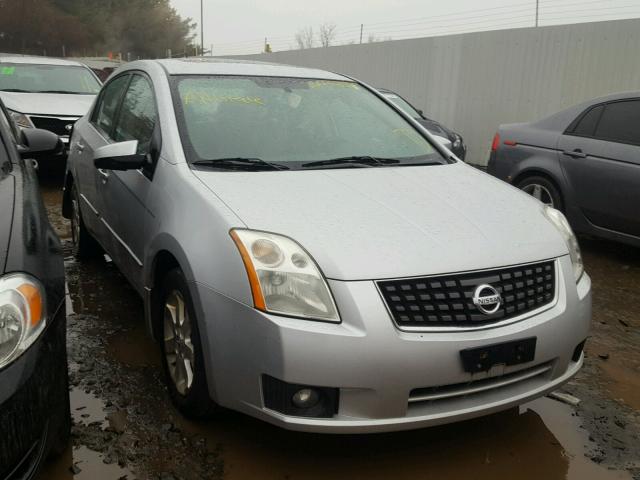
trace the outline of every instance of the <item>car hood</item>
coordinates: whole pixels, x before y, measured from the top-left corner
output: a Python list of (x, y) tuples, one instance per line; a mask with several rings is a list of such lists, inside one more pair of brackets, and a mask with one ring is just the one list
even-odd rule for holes
[(389, 167), (302, 171), (256, 172), (227, 172), (194, 170), (195, 175), (229, 206), (248, 228), (282, 234), (294, 239), (310, 252), (328, 278), (340, 280), (361, 280), (428, 275), (500, 267), (567, 255), (567, 247), (559, 233), (542, 213), (542, 204), (511, 186), (462, 163), (441, 166)]
[(7, 108), (18, 112), (33, 115), (64, 116), (70, 116), (79, 117), (83, 116), (87, 113), (93, 102), (95, 95), (54, 94), (32, 93), (6, 92), (0, 92), (0, 97), (4, 102)]

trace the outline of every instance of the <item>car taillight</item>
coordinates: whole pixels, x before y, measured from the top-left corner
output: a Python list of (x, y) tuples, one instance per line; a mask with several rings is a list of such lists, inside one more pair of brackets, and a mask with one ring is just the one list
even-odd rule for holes
[(499, 133), (496, 133), (494, 137), (492, 142), (491, 151), (494, 152), (496, 151), (500, 143), (500, 138)]

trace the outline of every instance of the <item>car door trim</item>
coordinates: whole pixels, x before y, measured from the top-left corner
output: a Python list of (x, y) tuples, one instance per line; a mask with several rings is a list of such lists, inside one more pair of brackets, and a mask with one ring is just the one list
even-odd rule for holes
[(98, 210), (97, 210), (87, 198), (84, 194), (81, 193), (80, 196), (82, 199), (96, 216), (98, 216), (100, 215)]
[(140, 267), (144, 266), (141, 261), (133, 252), (129, 247), (118, 235), (105, 219), (101, 217), (102, 222), (111, 233), (125, 249), (138, 265)]

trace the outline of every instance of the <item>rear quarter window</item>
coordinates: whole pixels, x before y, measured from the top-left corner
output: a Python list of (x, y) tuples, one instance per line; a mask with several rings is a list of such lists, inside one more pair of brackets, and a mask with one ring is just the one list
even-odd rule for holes
[(571, 132), (574, 135), (591, 137), (594, 135), (596, 127), (604, 109), (603, 104), (592, 108), (580, 117), (578, 117), (577, 122)]

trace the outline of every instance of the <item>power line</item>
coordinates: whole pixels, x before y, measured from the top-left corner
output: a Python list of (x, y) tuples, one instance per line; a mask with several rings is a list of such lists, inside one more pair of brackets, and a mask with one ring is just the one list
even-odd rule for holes
[[(574, 9), (595, 4), (602, 5), (602, 0), (558, 2), (554, 0), (537, 0), (534, 5), (531, 1), (527, 2), (480, 9), (476, 9), (401, 20), (393, 20), (338, 28), (334, 41), (338, 43), (348, 41), (357, 44), (364, 34), (370, 36), (380, 35), (391, 36), (395, 39), (403, 39), (418, 36), (429, 36), (460, 33), (464, 31), (479, 31), (504, 27), (522, 27), (524, 23), (538, 25), (542, 22), (553, 22), (557, 20), (598, 18), (622, 15), (626, 17), (640, 15), (635, 11), (622, 11), (628, 9), (638, 8), (639, 5), (594, 6), (577, 15), (573, 13)], [(251, 50), (260, 51), (264, 44), (264, 38), (258, 39), (219, 43), (215, 45), (228, 54), (235, 51), (239, 54)], [(294, 35), (282, 35), (273, 37), (268, 36), (270, 45), (274, 51), (291, 49)], [(569, 12), (571, 17), (566, 17)]]

